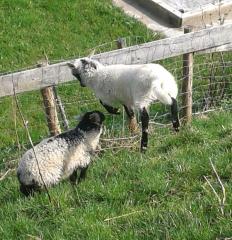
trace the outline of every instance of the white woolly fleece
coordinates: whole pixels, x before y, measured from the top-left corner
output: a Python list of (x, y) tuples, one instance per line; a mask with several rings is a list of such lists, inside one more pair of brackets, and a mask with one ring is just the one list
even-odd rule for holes
[[(26, 185), (36, 184), (43, 188), (44, 183), (43, 182), (44, 181), (47, 187), (48, 187), (57, 183), (63, 178), (67, 178), (72, 174), (75, 169), (85, 167), (90, 163), (91, 152), (95, 150), (99, 141), (101, 131), (96, 133), (94, 132), (87, 133), (89, 134), (84, 133), (85, 139), (78, 139), (71, 144), (63, 138), (56, 137), (52, 137), (44, 140), (34, 147), (36, 156), (34, 154), (33, 149), (28, 150), (22, 157), (17, 170), (19, 177), (20, 182)], [(38, 161), (41, 174), (42, 174), (43, 181), (40, 176), (38, 167), (36, 157)]]
[[(171, 105), (172, 103), (172, 98), (176, 98), (178, 91), (176, 82), (172, 74), (159, 64), (128, 65), (114, 65), (104, 66), (97, 62), (97, 69), (91, 69), (88, 71), (84, 71), (80, 72), (81, 78), (85, 85), (93, 90), (97, 98), (101, 99), (103, 103), (111, 106), (116, 107), (120, 104), (122, 104), (133, 109), (141, 109), (144, 107), (148, 107), (153, 101), (158, 100), (164, 104)], [(97, 61), (89, 60), (95, 63)]]

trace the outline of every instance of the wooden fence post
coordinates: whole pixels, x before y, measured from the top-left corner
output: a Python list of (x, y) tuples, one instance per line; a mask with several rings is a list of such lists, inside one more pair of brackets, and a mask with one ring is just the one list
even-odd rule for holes
[[(136, 121), (136, 116), (135, 116), (128, 120), (129, 122), (129, 128), (132, 133), (135, 133), (137, 131), (138, 127), (137, 120)], [(127, 47), (126, 44), (125, 38), (118, 38), (117, 43), (117, 48), (120, 49)]]
[(116, 42), (117, 44), (117, 48), (120, 49), (125, 48), (126, 47), (126, 43), (125, 38), (118, 38)]
[[(183, 54), (183, 72), (182, 91), (182, 103), (183, 109), (182, 111), (183, 123), (190, 123), (192, 119), (192, 91), (193, 71), (193, 53)], [(191, 30), (190, 28), (185, 28), (184, 31), (184, 33), (188, 33), (192, 31)]]
[[(44, 104), (47, 121), (48, 126), (51, 136), (54, 136), (60, 133), (61, 133), (61, 131), (58, 118), (56, 107), (56, 103), (52, 86), (51, 86), (41, 89), (41, 93), (43, 98), (43, 102)], [(48, 65), (47, 61), (46, 63), (42, 63), (38, 65), (42, 67)]]

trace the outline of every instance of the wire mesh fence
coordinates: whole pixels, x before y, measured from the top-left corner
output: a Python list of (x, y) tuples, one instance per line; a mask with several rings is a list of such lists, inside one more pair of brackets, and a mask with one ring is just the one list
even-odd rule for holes
[[(228, 110), (231, 108), (232, 83), (232, 53), (228, 52), (222, 53), (215, 53), (200, 55), (194, 54), (193, 77), (193, 114), (205, 113), (211, 111), (219, 109)], [(106, 116), (105, 129), (101, 139), (102, 148), (106, 150), (110, 149), (112, 150), (120, 148), (139, 148), (140, 132), (133, 135), (129, 132), (127, 124), (127, 118), (122, 107), (120, 115), (114, 116), (107, 113), (100, 104), (99, 101), (89, 89), (80, 87), (78, 81), (68, 82), (57, 86), (57, 92), (63, 104), (70, 128), (72, 128), (78, 123), (78, 116), (87, 111), (97, 109), (104, 112)], [(30, 147), (26, 133), (16, 107), (14, 96), (0, 98), (0, 173), (15, 166), (22, 153)], [(32, 139), (35, 144), (45, 138), (49, 136), (42, 97), (40, 91), (31, 91), (33, 92), (23, 93), (17, 95), (20, 107), (27, 122)], [(160, 129), (170, 127), (170, 121), (169, 106), (165, 106), (156, 101), (150, 108), (150, 131), (155, 127), (158, 140), (164, 136), (158, 134)], [(180, 107), (180, 114), (183, 107), (181, 100), (183, 93), (181, 89), (183, 78), (183, 61), (182, 56), (162, 60), (157, 62), (161, 64), (171, 72), (176, 78), (179, 88), (178, 100)], [(104, 44), (95, 48), (95, 53), (99, 53), (119, 48), (115, 42)], [(137, 37), (132, 38), (126, 38), (126, 45), (130, 46), (143, 43), (144, 39)], [(62, 130), (64, 130), (62, 119), (59, 114), (59, 119)]]

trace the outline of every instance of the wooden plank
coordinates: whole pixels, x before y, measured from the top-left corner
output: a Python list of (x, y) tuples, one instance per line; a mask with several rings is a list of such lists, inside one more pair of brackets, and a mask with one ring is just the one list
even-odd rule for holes
[(182, 24), (183, 26), (187, 26), (187, 25), (199, 27), (200, 26), (205, 27), (206, 24), (212, 24), (212, 22), (224, 22), (224, 20), (231, 20), (232, 18), (232, 2), (222, 2), (218, 1), (218, 3), (214, 4), (208, 4), (204, 6), (201, 8), (199, 7), (196, 11), (196, 9), (187, 12), (182, 15)]
[(221, 46), (208, 49), (204, 50), (202, 50), (195, 53), (199, 54), (205, 54), (217, 52), (223, 52), (232, 51), (232, 43), (228, 43), (230, 44), (226, 44)]
[[(226, 25), (214, 27), (176, 37), (164, 39), (143, 44), (116, 50), (96, 55), (93, 58), (105, 64), (131, 64), (148, 63), (163, 59), (180, 55), (187, 53), (203, 50), (231, 43), (232, 28), (232, 24), (228, 24)], [(12, 80), (15, 85), (16, 93), (40, 89), (49, 86), (74, 80), (66, 61), (64, 62), (20, 72), (13, 73), (0, 76), (0, 97), (9, 95), (13, 95)]]
[(154, 61), (163, 59), (173, 57), (187, 53), (194, 52), (224, 45), (232, 42), (231, 36), (232, 30), (232, 24), (226, 24), (228, 25), (219, 26), (194, 32), (171, 38), (168, 38), (131, 47), (100, 54), (92, 57), (103, 63), (108, 64), (117, 64), (121, 63), (128, 64), (145, 63), (149, 63)]
[(141, 6), (147, 11), (153, 15), (155, 12), (155, 16), (157, 17), (166, 23), (168, 23), (170, 26), (179, 27), (182, 25), (182, 15), (183, 15), (179, 10), (174, 8), (169, 4), (165, 3), (164, 1), (156, 0), (134, 0), (137, 4)]
[(68, 66), (66, 61), (61, 63), (55, 64), (23, 71), (12, 73), (0, 76), (0, 97), (4, 96), (13, 95), (13, 87), (12, 82), (14, 82), (16, 93), (18, 93), (35, 90), (41, 89), (45, 87), (55, 85), (69, 81), (71, 81), (75, 79), (72, 74)]

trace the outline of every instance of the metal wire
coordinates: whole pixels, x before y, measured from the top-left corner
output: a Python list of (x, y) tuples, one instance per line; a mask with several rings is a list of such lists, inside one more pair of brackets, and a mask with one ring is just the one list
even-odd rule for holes
[[(228, 52), (226, 53), (218, 53), (212, 54), (199, 55), (194, 55), (193, 93), (193, 114), (196, 115), (213, 111), (215, 109), (222, 109), (226, 110), (231, 109), (232, 83), (232, 54)], [(122, 113), (120, 116), (112, 116), (105, 112), (98, 100), (90, 90), (81, 88), (76, 81), (58, 85), (57, 92), (63, 104), (71, 128), (77, 124), (76, 117), (84, 112), (95, 109), (100, 110), (107, 114), (106, 128), (102, 136), (102, 149), (107, 149), (134, 148), (138, 147), (140, 132), (135, 136), (131, 135), (127, 127), (127, 120)], [(0, 98), (0, 171), (9, 167), (10, 159), (19, 159), (22, 152), (29, 148), (28, 139), (23, 131), (23, 127), (19, 120), (19, 115), (12, 119), (12, 112), (11, 97)], [(39, 91), (35, 91), (27, 93), (19, 94), (18, 100), (24, 115), (28, 122), (32, 135), (33, 142), (38, 142), (49, 135), (46, 123), (46, 118), (43, 110), (42, 99)], [(155, 102), (150, 108), (150, 114), (151, 124), (159, 128), (165, 128), (170, 127), (169, 107)], [(166, 67), (175, 77), (180, 89), (183, 78), (182, 73), (182, 69), (183, 61), (181, 57), (176, 57), (156, 62)], [(115, 42), (109, 42), (98, 46), (94, 48), (97, 54), (109, 50), (117, 49)], [(141, 43), (145, 40), (137, 36), (125, 38), (128, 45), (135, 45)], [(186, 106), (181, 106), (181, 96), (185, 93), (179, 92), (178, 97), (180, 105), (180, 110)], [(16, 164), (17, 160), (12, 162)], [(18, 149), (20, 144), (20, 150)]]

